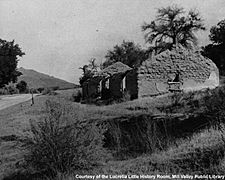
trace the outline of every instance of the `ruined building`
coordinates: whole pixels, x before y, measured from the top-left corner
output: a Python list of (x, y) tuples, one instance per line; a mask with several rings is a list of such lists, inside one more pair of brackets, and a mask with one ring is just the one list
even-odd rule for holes
[(138, 70), (138, 97), (161, 94), (169, 91), (184, 90), (182, 91), (198, 90), (206, 88), (216, 88), (219, 84), (219, 73), (218, 69), (214, 63), (209, 59), (202, 56), (199, 52), (195, 52), (191, 50), (187, 50), (182, 48), (178, 48), (170, 51), (168, 50), (161, 53), (152, 58), (145, 61), (141, 65)]
[(124, 91), (126, 91), (126, 83), (125, 81), (127, 73), (133, 69), (128, 66), (120, 62), (117, 62), (112, 65), (109, 66), (101, 71), (97, 73), (91, 78), (84, 82), (82, 86), (83, 98), (95, 98), (100, 97), (103, 99), (107, 99), (111, 97), (114, 98), (119, 98), (123, 96)]
[(115, 97), (122, 97), (124, 92), (128, 92), (132, 99), (149, 96), (153, 96), (169, 92), (182, 91), (198, 90), (206, 88), (216, 88), (219, 84), (219, 71), (215, 64), (209, 59), (204, 57), (198, 52), (181, 48), (174, 49), (165, 51), (144, 61), (138, 68), (132, 69), (122, 63), (118, 62), (108, 67), (97, 74), (86, 82), (83, 87), (83, 91), (84, 97), (88, 97), (93, 96), (98, 93), (102, 98)]

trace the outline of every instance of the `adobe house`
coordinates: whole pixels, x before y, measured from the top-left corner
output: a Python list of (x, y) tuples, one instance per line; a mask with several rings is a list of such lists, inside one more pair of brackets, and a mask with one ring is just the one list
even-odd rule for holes
[(84, 84), (83, 89), (84, 97), (94, 97), (97, 93), (102, 99), (106, 99), (110, 97), (117, 98), (122, 96), (124, 92), (129, 92), (131, 99), (149, 96), (154, 96), (170, 92), (183, 91), (190, 91), (199, 90), (207, 88), (214, 88), (219, 86), (219, 71), (215, 64), (209, 59), (202, 56), (199, 52), (178, 47), (171, 50), (165, 51), (144, 61), (139, 67), (133, 69), (122, 63), (118, 62), (102, 70)]
[[(214, 63), (210, 59), (203, 57), (200, 53), (196, 51), (179, 48), (175, 48), (170, 51), (168, 50), (161, 53), (143, 62), (141, 66), (138, 68), (136, 78), (137, 79), (136, 88), (138, 90), (136, 96), (138, 97), (142, 97), (154, 95), (157, 95), (171, 91), (185, 91), (198, 90), (206, 88), (214, 88), (219, 86), (219, 73), (218, 69)], [(133, 79), (136, 77), (133, 75)]]
[(107, 99), (111, 97), (114, 98), (119, 98), (123, 96), (123, 94), (126, 89), (126, 76), (129, 71), (133, 69), (121, 62), (117, 62), (97, 73), (91, 78), (84, 82), (82, 86), (83, 96), (84, 99), (89, 98), (96, 98), (100, 96), (103, 99)]

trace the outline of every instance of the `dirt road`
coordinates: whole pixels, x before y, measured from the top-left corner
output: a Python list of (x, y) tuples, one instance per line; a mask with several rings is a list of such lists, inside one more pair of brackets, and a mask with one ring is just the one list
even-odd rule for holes
[[(31, 94), (20, 94), (18, 95), (4, 96), (0, 96), (0, 110), (4, 109), (11, 106), (21, 103), (26, 101), (31, 100), (32, 97)], [(37, 94), (32, 95), (35, 97)]]

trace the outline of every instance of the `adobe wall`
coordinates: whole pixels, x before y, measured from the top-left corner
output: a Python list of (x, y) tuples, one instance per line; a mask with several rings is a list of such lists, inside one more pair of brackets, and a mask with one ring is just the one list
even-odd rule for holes
[(204, 57), (199, 53), (182, 49), (174, 49), (171, 51), (168, 50), (154, 57), (143, 62), (138, 71), (138, 95), (141, 96), (156, 95), (161, 93), (168, 92), (168, 81), (173, 81), (177, 74), (179, 74), (180, 80), (183, 84), (181, 87), (182, 89), (187, 91), (190, 90), (198, 90), (204, 88), (213, 88), (219, 86), (219, 73), (218, 69), (214, 63), (209, 59)]
[(82, 88), (82, 92), (84, 100), (86, 98), (88, 98), (95, 97), (98, 93), (98, 83), (97, 83), (93, 81), (88, 81), (84, 83), (83, 82)]
[(137, 76), (138, 78), (137, 70), (133, 70), (129, 72), (126, 76), (126, 89), (130, 95), (131, 97), (131, 99), (135, 99), (138, 98), (138, 87)]
[(112, 97), (118, 98), (122, 97), (121, 83), (122, 83), (123, 76), (121, 75), (115, 75), (111, 77), (109, 81), (109, 87), (110, 93)]
[(82, 95), (83, 99), (87, 98), (88, 96), (88, 85), (85, 81), (82, 85)]

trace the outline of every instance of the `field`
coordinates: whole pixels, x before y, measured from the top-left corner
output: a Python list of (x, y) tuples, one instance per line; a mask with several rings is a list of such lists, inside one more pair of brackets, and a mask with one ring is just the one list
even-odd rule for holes
[[(219, 88), (215, 90), (207, 90), (203, 92), (195, 92), (165, 95), (157, 98), (152, 97), (105, 106), (99, 106), (76, 103), (71, 101), (71, 97), (75, 90), (70, 90), (58, 91), (56, 95), (44, 95), (35, 97), (35, 103), (32, 107), (29, 102), (24, 102), (2, 110), (0, 112), (0, 154), (1, 158), (0, 169), (0, 177), (3, 179), (26, 179), (33, 179), (38, 175), (29, 171), (23, 166), (25, 154), (29, 153), (22, 142), (26, 135), (32, 132), (30, 122), (37, 122), (41, 121), (52, 112), (57, 113), (63, 109), (68, 113), (63, 115), (64, 119), (69, 119), (71, 128), (77, 121), (85, 128), (90, 125), (103, 126), (104, 132), (101, 136), (97, 131), (90, 135), (83, 134), (88, 140), (94, 137), (96, 146), (91, 143), (91, 146), (81, 146), (82, 151), (95, 152), (97, 147), (99, 154), (95, 154), (97, 160), (93, 161), (85, 158), (85, 162), (93, 162), (92, 166), (85, 164), (69, 171), (63, 171), (59, 168), (53, 179), (74, 179), (75, 174), (90, 174), (94, 175), (101, 174), (121, 174), (153, 175), (178, 174), (187, 174), (191, 175), (202, 174), (224, 174), (224, 128), (223, 124), (224, 120), (224, 88)], [(39, 179), (46, 179), (40, 175)], [(104, 157), (105, 157), (99, 160), (99, 156)], [(79, 142), (83, 142), (82, 138)]]

